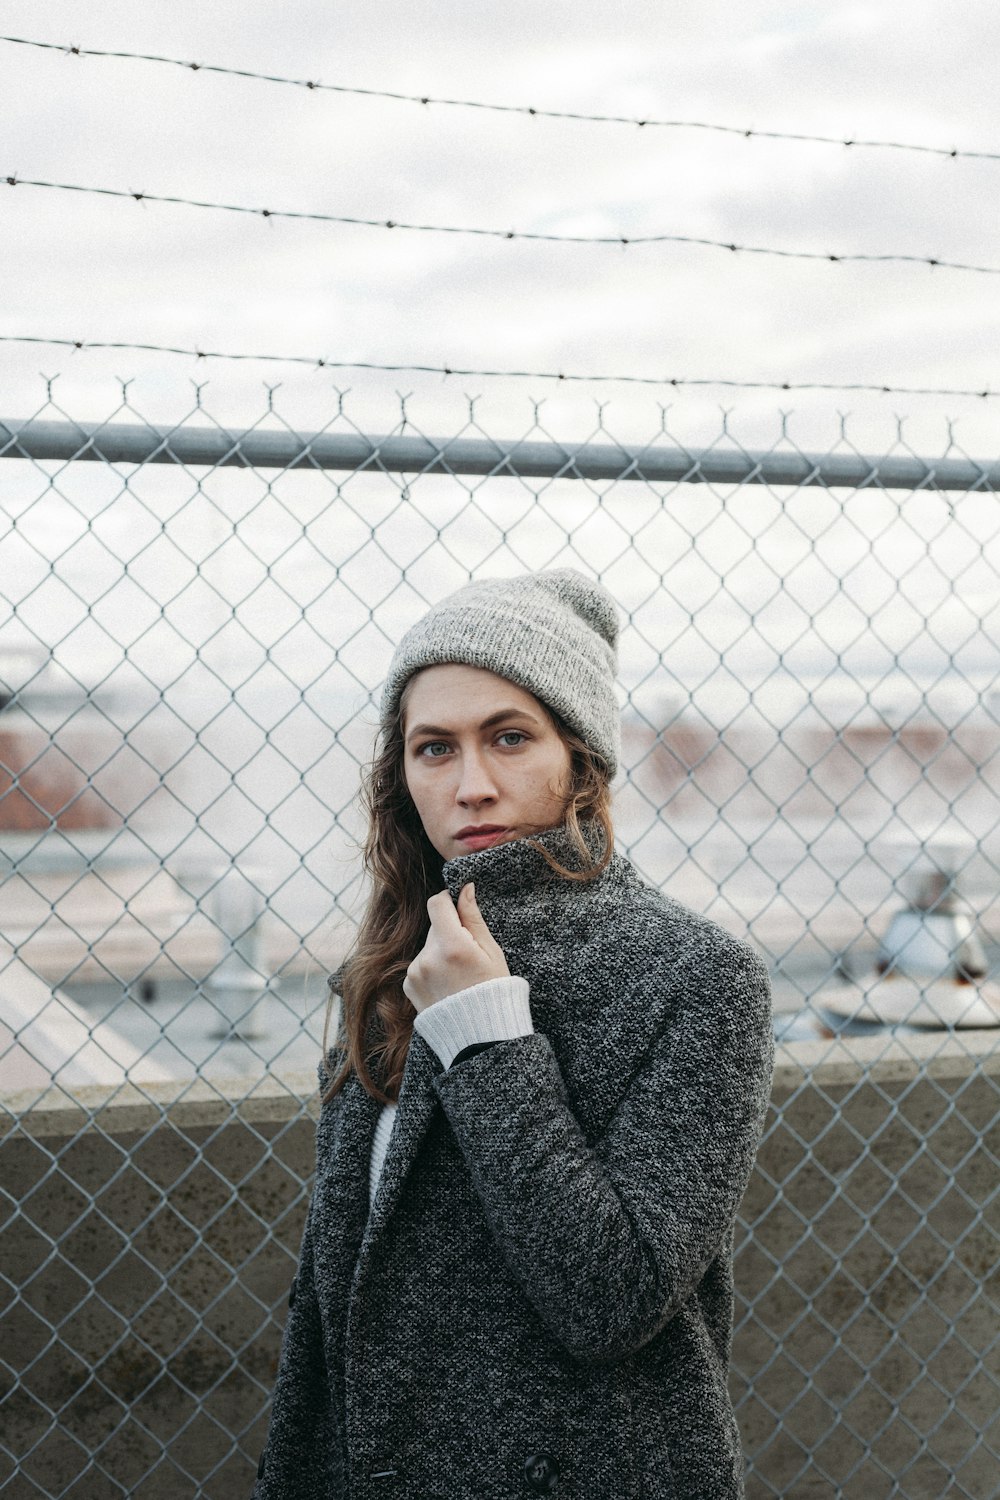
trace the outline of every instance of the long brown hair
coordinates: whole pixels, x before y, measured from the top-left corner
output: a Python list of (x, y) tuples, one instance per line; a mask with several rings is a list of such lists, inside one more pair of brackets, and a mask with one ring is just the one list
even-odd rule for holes
[[(423, 946), (430, 926), (425, 903), (443, 887), (442, 859), (426, 836), (404, 780), (404, 722), (407, 693), (404, 689), (397, 718), (386, 731), (363, 778), (361, 796), (369, 821), (362, 862), (369, 881), (368, 899), (354, 943), (340, 970), (333, 978), (324, 1027), (323, 1054), (330, 1080), (321, 1098), (324, 1104), (337, 1093), (354, 1069), (366, 1090), (383, 1104), (397, 1101), (413, 1026), (414, 1008), (401, 989), (407, 968)], [(614, 852), (609, 765), (546, 706), (541, 704), (570, 753), (570, 784), (562, 820), (578, 858), (578, 868), (566, 868), (541, 845), (535, 845), (555, 873), (568, 880), (591, 881), (605, 869)], [(328, 1050), (327, 1039), (336, 985), (342, 999), (336, 1051)], [(331, 1072), (339, 1054), (339, 1072)]]

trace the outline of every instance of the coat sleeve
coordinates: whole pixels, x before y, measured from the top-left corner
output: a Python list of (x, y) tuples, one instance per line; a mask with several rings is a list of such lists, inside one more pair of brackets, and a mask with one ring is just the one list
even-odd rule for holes
[[(289, 1308), (282, 1341), (267, 1438), (261, 1454), (251, 1500), (331, 1500), (343, 1492), (339, 1442), (336, 1434), (314, 1271), (313, 1238), (313, 1191), (305, 1223), (297, 1268), (289, 1294)], [(321, 1090), (328, 1080), (321, 1063), (319, 1073)], [(321, 1141), (317, 1132), (317, 1152)]]
[(545, 1032), (497, 1043), (436, 1077), (435, 1087), (482, 1202), (494, 1238), (523, 1290), (554, 1337), (582, 1364), (618, 1361), (654, 1337), (695, 1289), (727, 1238), (749, 1179), (769, 1097), (773, 1056), (769, 979), (762, 961), (747, 946), (732, 939), (705, 973), (685, 977), (679, 1010), (650, 1047), (602, 1136), (589, 1147), (570, 1106), (557, 1060)]

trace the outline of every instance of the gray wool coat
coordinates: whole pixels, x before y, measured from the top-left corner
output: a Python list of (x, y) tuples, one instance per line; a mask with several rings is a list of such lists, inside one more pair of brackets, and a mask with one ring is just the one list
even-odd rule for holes
[[(618, 1500), (730, 1500), (743, 1494), (741, 1442), (727, 1388), (733, 1309), (733, 1222), (750, 1174), (769, 1096), (773, 1051), (768, 973), (751, 948), (649, 887), (621, 856), (591, 885), (558, 878), (525, 840), (462, 856), (443, 867), (452, 896), (473, 878), (479, 905), (513, 972), (529, 979), (535, 1034), (491, 1044), (446, 1069), (418, 1032), (411, 1039), (392, 1137), (369, 1215), (369, 1161), (379, 1105), (352, 1075), (318, 1121), (316, 1174), (290, 1306), (254, 1500)], [(566, 835), (555, 829), (541, 837), (568, 864)]]

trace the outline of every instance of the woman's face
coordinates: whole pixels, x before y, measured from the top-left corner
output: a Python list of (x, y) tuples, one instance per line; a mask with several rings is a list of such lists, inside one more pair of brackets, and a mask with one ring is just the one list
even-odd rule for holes
[(486, 670), (456, 663), (425, 668), (409, 680), (403, 699), (404, 769), (406, 784), (429, 841), (445, 861), (498, 843), (519, 839), (561, 823), (571, 780), (571, 754), (545, 709), (529, 692)]

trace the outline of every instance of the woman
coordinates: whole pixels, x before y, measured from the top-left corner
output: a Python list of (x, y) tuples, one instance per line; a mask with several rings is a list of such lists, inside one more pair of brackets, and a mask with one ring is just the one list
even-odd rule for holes
[(471, 584), (429, 611), (399, 643), (382, 696), (382, 747), (368, 777), (370, 901), (353, 951), (337, 980), (343, 998), (336, 1048), (328, 1054), (317, 1140), (317, 1168), (255, 1494), (258, 1500), (498, 1500), (542, 1494), (586, 1500), (726, 1500), (742, 1494), (742, 1455), (726, 1381), (732, 1329), (732, 1244), (735, 1215), (748, 1180), (769, 1094), (772, 1048), (767, 971), (748, 947), (647, 885), (612, 847), (609, 783), (617, 767), (616, 609), (604, 589), (570, 569)]

